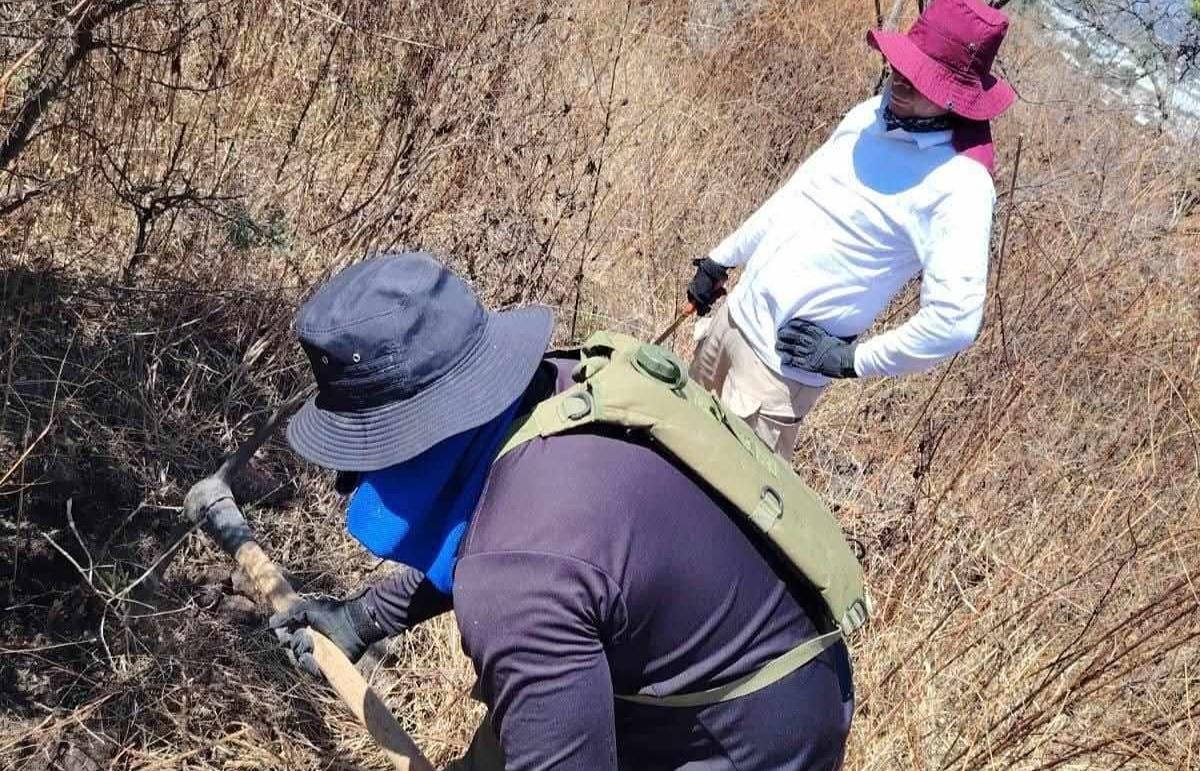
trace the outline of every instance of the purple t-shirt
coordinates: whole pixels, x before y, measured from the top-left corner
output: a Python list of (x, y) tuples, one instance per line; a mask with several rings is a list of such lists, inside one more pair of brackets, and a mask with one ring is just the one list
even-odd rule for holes
[[(816, 605), (810, 590), (782, 578), (787, 569), (740, 528), (740, 517), (680, 467), (619, 431), (554, 436), (529, 442), (496, 462), (460, 551), (452, 598), (464, 646), (480, 678), (480, 695), (489, 707), (510, 771), (558, 770), (601, 771), (687, 768), (691, 771), (825, 771), (840, 767), (853, 701), (846, 650), (840, 644), (772, 686), (745, 697), (702, 708), (671, 708), (637, 705), (614, 699), (614, 694), (674, 694), (712, 688), (750, 673), (818, 632), (808, 609)], [(558, 390), (570, 386), (569, 363), (557, 363)]]

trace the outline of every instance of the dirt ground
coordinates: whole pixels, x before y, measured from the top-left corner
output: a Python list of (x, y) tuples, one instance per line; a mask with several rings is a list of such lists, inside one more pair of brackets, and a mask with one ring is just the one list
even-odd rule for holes
[[(296, 304), (330, 272), (374, 248), (426, 248), (443, 257), (495, 307), (541, 301), (556, 310), (558, 344), (605, 326), (650, 337), (674, 317), (694, 257), (706, 252), (767, 196), (878, 81), (880, 63), (861, 41), (876, 12), (868, 2), (759, 3), (715, 46), (688, 43), (688, 3), (348, 2), (323, 10), (307, 2), (134, 2), (95, 32), (98, 47), (49, 106), (27, 146), (4, 170), (3, 206), (0, 216), (0, 769), (384, 769), (386, 763), (325, 687), (294, 672), (221, 552), (181, 523), (182, 496), (308, 378), (289, 326)], [(1038, 770), (1193, 768), (1200, 753), (1196, 667), (1200, 626), (1193, 584), (1200, 556), (1200, 180), (1195, 152), (1133, 122), (1039, 39), (1036, 16), (1016, 14), (1001, 66), (1022, 99), (997, 125), (998, 197), (986, 323), (974, 347), (929, 375), (838, 385), (805, 421), (795, 465), (861, 544), (879, 617), (854, 644), (858, 706), (847, 769)], [(277, 436), (234, 487), (263, 544), (303, 592), (345, 594), (388, 571), (346, 535), (329, 475), (298, 461)], [(386, 702), (437, 764), (463, 751), (481, 716), (451, 618), (392, 640), (369, 675)], [(30, 90), (69, 59), (69, 44), (39, 3), (6, 3), (0, 61), (24, 63), (0, 103), (10, 129)], [(906, 288), (877, 328), (893, 327), (916, 307), (918, 288)], [(688, 324), (670, 343), (688, 354)]]

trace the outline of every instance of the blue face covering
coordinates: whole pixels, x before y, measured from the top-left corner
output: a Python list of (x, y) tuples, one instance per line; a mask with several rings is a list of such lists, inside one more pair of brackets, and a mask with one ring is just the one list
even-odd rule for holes
[(347, 507), (347, 530), (375, 556), (405, 564), (422, 571), (435, 587), (447, 595), (452, 591), (454, 566), (459, 545), (480, 498), (493, 461), (509, 431), (521, 401), (517, 399), (503, 414), (479, 427), (450, 437), (410, 460), (381, 470), (363, 473)]

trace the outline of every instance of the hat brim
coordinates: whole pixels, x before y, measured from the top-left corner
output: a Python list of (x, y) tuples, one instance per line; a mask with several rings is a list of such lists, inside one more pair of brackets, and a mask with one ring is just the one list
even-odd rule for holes
[(881, 30), (870, 30), (867, 35), (868, 43), (883, 54), (891, 66), (904, 75), (922, 95), (939, 105), (948, 107), (951, 112), (966, 119), (980, 121), (993, 119), (1008, 109), (1015, 102), (1016, 94), (1010, 83), (989, 74), (978, 85), (961, 83), (948, 68), (922, 52), (905, 34)]
[(484, 332), (472, 353), (431, 385), (409, 398), (369, 409), (338, 411), (322, 408), (320, 395), (309, 400), (287, 424), (287, 441), (297, 453), (316, 464), (339, 471), (374, 471), (411, 459), (445, 439), (481, 425), (501, 414), (525, 391), (538, 368), (551, 337), (555, 321), (550, 308), (538, 306), (488, 314)]

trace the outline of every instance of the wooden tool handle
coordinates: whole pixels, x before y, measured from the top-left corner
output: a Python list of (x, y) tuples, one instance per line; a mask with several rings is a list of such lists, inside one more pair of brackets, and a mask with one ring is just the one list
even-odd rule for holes
[(697, 312), (697, 308), (693, 302), (689, 301), (680, 309), (678, 314), (671, 324), (653, 340), (655, 345), (660, 345), (675, 332), (685, 319)]
[[(329, 683), (386, 754), (393, 767), (399, 771), (434, 771), (433, 767), (398, 723), (393, 715), (340, 648), (323, 635), (310, 628), (308, 632), (313, 640), (313, 658)], [(248, 541), (240, 546), (234, 556), (260, 594), (277, 612), (286, 610), (301, 599), (275, 564), (255, 541)]]

